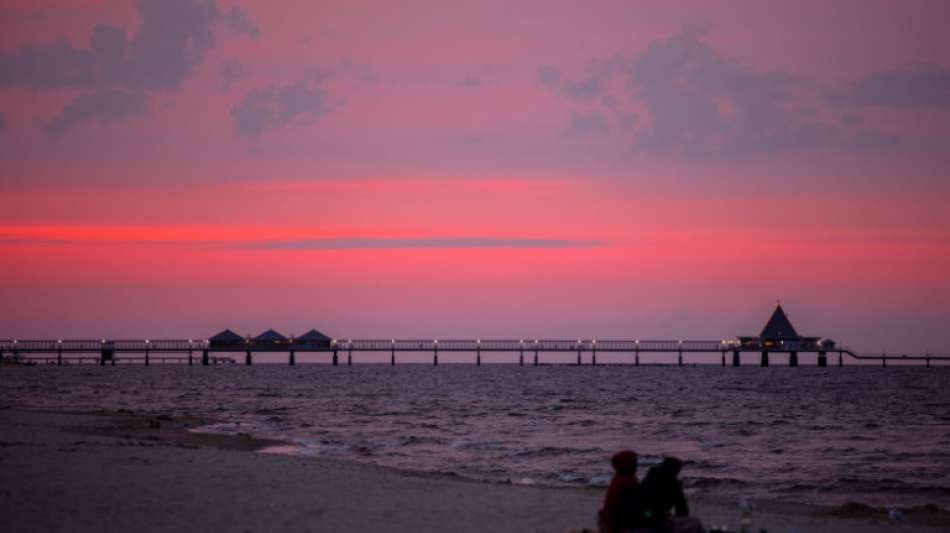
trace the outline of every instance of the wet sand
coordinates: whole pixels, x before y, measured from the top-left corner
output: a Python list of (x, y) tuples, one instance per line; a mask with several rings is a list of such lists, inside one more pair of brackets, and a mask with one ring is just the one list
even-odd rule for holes
[[(227, 531), (260, 532), (278, 531), (495, 532), (567, 532), (593, 528), (604, 488), (549, 488), (469, 481), (446, 475), (406, 472), (364, 464), (270, 453), (253, 453), (283, 443), (242, 436), (212, 435), (188, 431), (211, 420), (118, 412), (82, 413), (6, 410), (0, 411), (0, 528), (4, 531), (96, 531)], [(895, 531), (884, 510), (855, 505), (832, 507), (755, 500), (754, 526), (775, 532), (798, 531), (878, 532)], [(731, 498), (692, 497), (691, 508), (707, 525), (723, 524), (735, 529), (738, 512)], [(950, 531), (950, 513), (931, 508), (903, 510), (908, 522), (898, 529), (913, 531)]]

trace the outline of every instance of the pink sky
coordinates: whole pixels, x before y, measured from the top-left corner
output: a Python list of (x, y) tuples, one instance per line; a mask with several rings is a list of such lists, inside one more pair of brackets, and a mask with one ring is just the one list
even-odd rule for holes
[(411, 337), (719, 338), (758, 332), (778, 298), (802, 333), (830, 337), (862, 351), (896, 350), (950, 352), (945, 332), (950, 319), (950, 179), (950, 76), (947, 2), (405, 2), (258, 2), (52, 0), (4, 3), (0, 19), (0, 337), (205, 337), (227, 327), (250, 334), (272, 327), (289, 334), (316, 327), (335, 337)]

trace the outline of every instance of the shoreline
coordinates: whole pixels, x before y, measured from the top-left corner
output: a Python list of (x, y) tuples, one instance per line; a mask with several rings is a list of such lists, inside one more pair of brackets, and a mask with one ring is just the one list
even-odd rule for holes
[[(604, 487), (561, 487), (511, 484), (487, 480), (475, 480), (445, 473), (410, 471), (353, 461), (277, 453), (262, 453), (267, 447), (293, 445), (283, 441), (193, 431), (215, 420), (121, 411), (75, 411), (0, 409), (0, 424), (6, 431), (0, 442), (0, 525), (15, 531), (166, 531), (188, 529), (271, 531), (359, 531), (377, 529), (392, 531), (535, 531), (564, 532), (595, 528), (595, 516), (604, 495)], [(890, 531), (893, 526), (885, 510), (852, 503), (831, 508), (810, 504), (752, 500), (754, 527), (777, 531)], [(696, 494), (690, 498), (691, 509), (707, 525), (736, 526), (738, 511), (732, 498)], [(904, 510), (906, 526), (918, 531), (950, 531), (950, 512), (927, 507)], [(273, 523), (277, 512), (281, 521)]]

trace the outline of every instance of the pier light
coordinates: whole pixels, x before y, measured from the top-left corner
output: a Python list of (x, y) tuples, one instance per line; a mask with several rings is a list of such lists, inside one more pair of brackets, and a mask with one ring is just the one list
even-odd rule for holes
[(538, 344), (539, 342), (538, 338), (537, 340), (536, 338), (534, 341), (534, 344)]
[(337, 340), (335, 339), (331, 339), (331, 344), (333, 345), (337, 344)]
[[(61, 340), (60, 338), (57, 342), (59, 343), (57, 344), (62, 344), (63, 342), (62, 338)], [(14, 342), (16, 342), (15, 340)]]
[(683, 341), (681, 339), (680, 341), (679, 339), (678, 344), (682, 345)]
[(149, 344), (150, 343), (149, 339), (145, 339), (145, 344)]
[(18, 340), (14, 339), (13, 342), (15, 344), (19, 343), (18, 342)]
[(596, 344), (597, 343), (596, 339), (594, 339), (590, 342), (592, 342), (592, 344)]
[(480, 342), (480, 339), (477, 339), (476, 342), (478, 344), (480, 344), (481, 340)]
[(524, 339), (520, 339), (519, 342), (521, 344), (525, 343), (524, 342)]
[(393, 340), (395, 339), (391, 340), (391, 344), (395, 344), (395, 340)]
[(639, 345), (640, 344), (640, 340), (638, 339), (636, 339), (635, 342), (635, 344)]
[(434, 344), (438, 344), (438, 339), (434, 339)]
[(106, 342), (105, 338), (104, 340), (103, 338), (101, 341), (102, 344), (105, 344)]

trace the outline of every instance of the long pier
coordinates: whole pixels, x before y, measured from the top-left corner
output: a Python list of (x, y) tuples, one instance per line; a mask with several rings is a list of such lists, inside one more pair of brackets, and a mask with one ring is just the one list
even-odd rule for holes
[(641, 354), (662, 354), (670, 358), (669, 363), (683, 367), (686, 355), (699, 353), (720, 355), (722, 366), (742, 366), (742, 354), (754, 353), (760, 366), (768, 367), (776, 356), (786, 356), (788, 366), (799, 367), (799, 354), (817, 353), (817, 367), (827, 367), (829, 355), (837, 354), (837, 364), (843, 367), (845, 356), (855, 360), (876, 361), (886, 367), (888, 362), (907, 361), (923, 362), (928, 368), (932, 362), (950, 361), (950, 355), (910, 354), (861, 354), (843, 346), (826, 346), (819, 343), (805, 343), (795, 346), (768, 346), (749, 345), (737, 340), (670, 340), (460, 339), (335, 339), (319, 345), (291, 341), (270, 343), (246, 341), (219, 347), (207, 340), (64, 340), (0, 340), (0, 360), (44, 362), (55, 364), (92, 362), (115, 365), (118, 361), (143, 363), (168, 362), (209, 365), (236, 362), (233, 358), (220, 354), (243, 354), (245, 365), (252, 365), (254, 353), (287, 353), (290, 366), (296, 364), (296, 353), (324, 353), (331, 365), (339, 365), (342, 354), (346, 356), (346, 364), (352, 365), (354, 353), (390, 353), (390, 365), (396, 365), (398, 353), (432, 353), (432, 365), (439, 365), (439, 353), (467, 352), (474, 356), (473, 363), (481, 366), (483, 353), (503, 353), (517, 354), (517, 364), (542, 365), (541, 353), (576, 353), (576, 365), (588, 364), (597, 365), (597, 354), (624, 353), (631, 355), (629, 363), (639, 366)]

